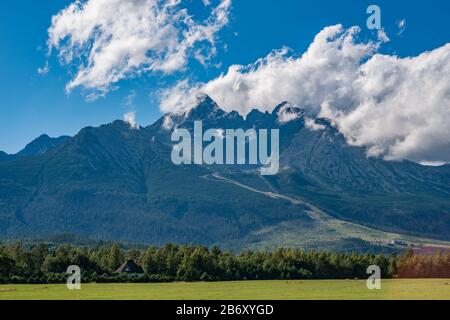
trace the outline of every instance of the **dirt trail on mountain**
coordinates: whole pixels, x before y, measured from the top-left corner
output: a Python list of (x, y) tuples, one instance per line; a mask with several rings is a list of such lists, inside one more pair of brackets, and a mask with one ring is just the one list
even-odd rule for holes
[(222, 174), (216, 172), (202, 177), (203, 178), (209, 180), (232, 184), (249, 191), (264, 195), (273, 199), (284, 200), (291, 202), (294, 205), (303, 205), (307, 207), (306, 214), (313, 219), (325, 224), (333, 230), (339, 230), (348, 236), (351, 236), (359, 238), (369, 238), (365, 240), (387, 243), (386, 244), (395, 239), (402, 239), (410, 243), (421, 243), (422, 246), (433, 246), (440, 245), (444, 248), (449, 248), (448, 242), (428, 239), (412, 236), (407, 236), (395, 233), (386, 232), (351, 222), (337, 219), (325, 213), (318, 208), (300, 199), (298, 199), (275, 192), (262, 191), (221, 175)]
[(234, 180), (224, 177), (217, 173), (213, 173), (213, 174), (202, 177), (206, 179), (211, 179), (211, 177), (222, 182), (233, 184), (240, 187), (256, 193), (262, 194), (271, 198), (276, 199), (281, 199), (286, 200), (292, 203), (292, 204), (296, 205), (305, 204), (301, 201), (278, 193), (262, 191), (249, 186), (243, 184)]
[(294, 205), (303, 205), (310, 209), (306, 211), (309, 216), (314, 219), (326, 220), (329, 216), (316, 207), (302, 200), (298, 199), (275, 192), (266, 191), (262, 191), (246, 185), (237, 181), (224, 177), (217, 172), (209, 175), (203, 176), (203, 178), (232, 184), (247, 190), (260, 194), (264, 195), (273, 199), (284, 200), (288, 201)]

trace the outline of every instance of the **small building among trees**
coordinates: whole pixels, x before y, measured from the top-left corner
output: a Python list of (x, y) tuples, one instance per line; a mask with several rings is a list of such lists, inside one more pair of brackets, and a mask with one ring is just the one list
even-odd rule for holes
[(131, 259), (127, 259), (127, 261), (122, 264), (115, 272), (115, 273), (119, 273), (138, 274), (143, 274), (144, 272), (144, 270), (135, 262)]

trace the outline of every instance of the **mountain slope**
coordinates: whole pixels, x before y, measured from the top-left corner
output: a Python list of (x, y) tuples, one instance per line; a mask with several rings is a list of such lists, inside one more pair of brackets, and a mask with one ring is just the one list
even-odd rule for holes
[[(396, 163), (366, 157), (363, 149), (349, 146), (342, 135), (326, 120), (309, 118), (305, 111), (283, 103), (272, 113), (251, 112), (245, 119), (235, 112), (226, 113), (206, 96), (198, 100), (198, 107), (183, 115), (167, 115), (148, 127), (135, 130), (121, 120), (96, 128), (89, 127), (55, 147), (43, 148), (29, 148), (35, 155), (0, 163), (0, 237), (9, 239), (28, 238), (67, 233), (78, 234), (96, 239), (130, 241), (159, 244), (168, 242), (218, 244), (233, 248), (300, 245), (307, 247), (363, 248), (380, 241), (384, 243), (403, 234), (412, 234), (433, 238), (450, 239), (450, 167), (429, 168), (407, 162)], [(171, 161), (171, 133), (176, 128), (186, 128), (192, 131), (195, 120), (202, 120), (204, 129), (261, 128), (280, 128), (281, 170), (277, 176), (260, 176), (256, 166), (174, 166)], [(372, 237), (364, 236), (370, 228)]]
[(68, 136), (63, 136), (56, 138), (52, 138), (45, 134), (44, 134), (34, 140), (25, 146), (26, 147), (17, 153), (12, 155), (7, 154), (4, 152), (0, 151), (0, 161), (10, 161), (19, 159), (24, 157), (37, 156), (43, 154), (52, 149), (62, 145), (67, 142), (71, 138)]
[[(187, 243), (192, 242), (211, 244), (233, 238), (238, 239), (254, 228), (266, 226), (293, 217), (303, 220), (309, 220), (299, 208), (284, 200), (274, 201), (263, 196), (204, 179), (211, 172), (205, 168), (193, 166), (179, 167), (172, 164), (170, 158), (171, 146), (158, 142), (156, 126), (132, 131), (127, 124), (118, 121), (110, 125), (84, 129), (68, 143), (61, 148), (32, 159), (22, 160), (0, 165), (0, 184), (6, 192), (2, 194), (2, 234), (7, 237), (22, 237), (69, 232), (82, 234), (101, 239), (113, 239), (163, 244), (170, 241)], [(255, 214), (254, 210), (257, 204), (265, 206)]]
[(0, 151), (0, 162), (3, 161), (7, 160), (7, 159), (9, 155), (6, 153), (2, 151)]
[[(411, 232), (425, 236), (448, 238), (450, 227), (450, 166), (426, 167), (410, 162), (388, 162), (380, 159), (367, 157), (363, 148), (358, 148), (348, 145), (344, 137), (325, 119), (314, 119), (314, 126), (302, 110), (290, 111), (297, 113), (298, 118), (286, 123), (279, 123), (277, 114), (283, 106), (279, 106), (272, 115), (266, 115), (264, 126), (271, 126), (267, 121), (273, 120), (271, 127), (279, 127), (281, 131), (281, 171), (277, 176), (267, 178), (275, 190), (284, 194), (297, 196), (338, 218), (389, 231), (407, 233)], [(258, 123), (249, 123), (250, 126), (258, 127)]]

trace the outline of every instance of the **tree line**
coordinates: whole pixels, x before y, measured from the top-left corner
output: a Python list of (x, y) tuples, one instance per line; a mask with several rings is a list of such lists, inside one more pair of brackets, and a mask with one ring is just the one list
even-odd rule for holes
[[(277, 249), (273, 251), (247, 251), (237, 254), (215, 247), (167, 245), (163, 247), (156, 247), (125, 249), (116, 244), (97, 246), (72, 246), (66, 245), (54, 246), (43, 244), (26, 246), (21, 243), (0, 245), (0, 283), (65, 283), (68, 276), (66, 272), (68, 265), (77, 265), (82, 269), (82, 282), (161, 282), (186, 281), (273, 280), (316, 279), (366, 279), (368, 266), (375, 265), (380, 267), (383, 278), (403, 277), (408, 278), (450, 277), (450, 253), (431, 256), (415, 255), (413, 251), (409, 251), (402, 255), (398, 255), (316, 252), (308, 252), (298, 249)], [(132, 259), (143, 268), (145, 274), (118, 274), (114, 271), (128, 259)]]

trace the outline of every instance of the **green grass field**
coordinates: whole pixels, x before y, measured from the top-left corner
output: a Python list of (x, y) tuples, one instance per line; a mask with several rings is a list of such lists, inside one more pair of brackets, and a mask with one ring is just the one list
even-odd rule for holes
[(181, 283), (159, 284), (89, 284), (83, 285), (81, 290), (68, 290), (65, 285), (0, 285), (0, 300), (190, 300), (250, 300), (254, 299), (271, 300), (322, 300), (326, 299), (343, 300), (392, 300), (403, 299), (450, 300), (450, 279), (422, 280), (383, 280), (381, 290), (368, 290), (365, 281), (327, 281), (254, 281), (207, 283)]

